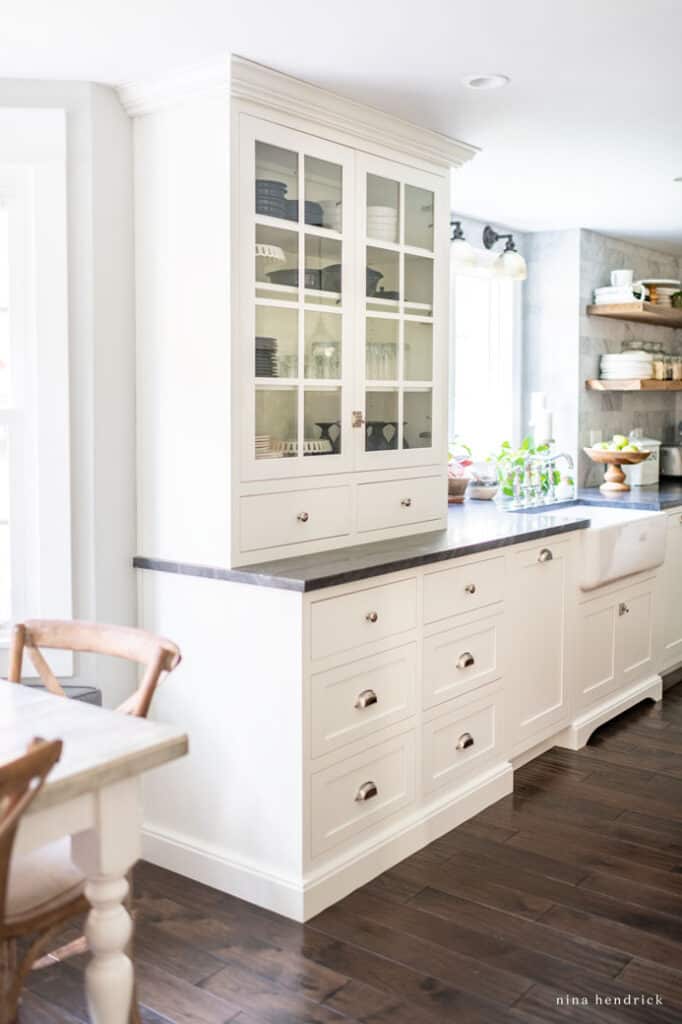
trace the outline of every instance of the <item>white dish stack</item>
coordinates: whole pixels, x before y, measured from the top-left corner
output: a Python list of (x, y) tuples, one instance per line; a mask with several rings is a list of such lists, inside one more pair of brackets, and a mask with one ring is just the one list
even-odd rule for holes
[(337, 200), (324, 200), (319, 202), (323, 212), (322, 222), (324, 227), (335, 231), (341, 234), (342, 228), (342, 203)]
[(601, 355), (600, 364), (600, 379), (605, 380), (644, 380), (653, 378), (653, 363), (651, 354), (641, 350), (629, 350), (621, 353)]
[(374, 239), (393, 243), (397, 242), (398, 214), (397, 209), (387, 206), (367, 206), (367, 237)]

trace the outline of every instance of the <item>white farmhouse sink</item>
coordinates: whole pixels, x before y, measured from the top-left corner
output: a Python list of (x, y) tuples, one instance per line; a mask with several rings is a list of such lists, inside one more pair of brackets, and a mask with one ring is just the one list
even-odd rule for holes
[(571, 515), (583, 515), (591, 521), (590, 528), (580, 531), (580, 546), (579, 585), (582, 590), (589, 591), (623, 577), (657, 567), (664, 562), (666, 541), (666, 513), (614, 508), (577, 504), (570, 507)]

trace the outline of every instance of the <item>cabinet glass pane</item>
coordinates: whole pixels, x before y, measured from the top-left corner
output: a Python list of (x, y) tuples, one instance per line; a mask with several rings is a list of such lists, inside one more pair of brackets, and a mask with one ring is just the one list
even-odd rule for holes
[(305, 301), (333, 305), (340, 305), (342, 288), (342, 243), (337, 240), (315, 236), (305, 235)]
[(255, 189), (255, 211), (257, 215), (293, 220), (298, 220), (298, 154), (263, 142), (256, 142), (255, 153), (256, 174)]
[(294, 387), (257, 388), (255, 396), (255, 459), (267, 459), (296, 456), (298, 448), (298, 389)]
[(367, 317), (366, 324), (366, 367), (365, 372), (367, 380), (376, 381), (396, 381), (398, 377), (398, 349), (399, 327), (398, 321), (394, 319)]
[(399, 300), (399, 253), (392, 251), (368, 245), (366, 259), (366, 294), (368, 298), (373, 298)]
[(296, 377), (298, 370), (298, 310), (292, 309), (256, 305), (255, 374), (259, 378), (272, 377)]
[(406, 184), (405, 189), (405, 244), (410, 246), (433, 250), (434, 240), (434, 192)]
[[(271, 297), (274, 290), (296, 299), (298, 283), (298, 232), (261, 225), (256, 225), (256, 241), (255, 258), (257, 293)], [(258, 289), (258, 284), (264, 284), (266, 288)]]
[(371, 174), (367, 174), (367, 237), (375, 240), (395, 243), (399, 242), (399, 225), (400, 191), (398, 182)]
[(432, 446), (432, 391), (404, 391), (403, 410), (404, 421), (403, 432), (403, 448), (428, 448)]
[(342, 353), (341, 349), (342, 333), (342, 318), (340, 314), (311, 311), (307, 310), (305, 314), (305, 378), (326, 379), (340, 379), (342, 372)]
[(404, 325), (404, 379), (411, 381), (431, 381), (433, 372), (433, 324), (424, 322), (406, 321)]
[(342, 166), (313, 157), (305, 156), (305, 224), (321, 226), (340, 232), (342, 228)]
[(321, 456), (341, 453), (341, 390), (337, 388), (315, 390), (306, 388), (304, 395), (304, 456)]
[(398, 389), (387, 389), (385, 390), (368, 390), (366, 394), (365, 428), (366, 434), (365, 450), (371, 452), (393, 450), (398, 447)]
[(433, 295), (433, 262), (431, 258), (405, 254), (405, 303), (421, 309), (428, 315), (432, 315)]

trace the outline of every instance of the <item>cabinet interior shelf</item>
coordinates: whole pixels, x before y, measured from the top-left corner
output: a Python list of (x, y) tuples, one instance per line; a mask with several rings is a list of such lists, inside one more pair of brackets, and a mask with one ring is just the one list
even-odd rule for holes
[(647, 302), (630, 302), (630, 303), (599, 305), (588, 305), (587, 310), (588, 315), (633, 322), (652, 324), (667, 327), (682, 328), (682, 309), (661, 306)]
[(613, 380), (590, 379), (585, 382), (587, 390), (602, 391), (664, 391), (673, 392), (682, 391), (682, 381), (676, 380), (663, 380), (649, 379), (641, 380), (635, 379)]

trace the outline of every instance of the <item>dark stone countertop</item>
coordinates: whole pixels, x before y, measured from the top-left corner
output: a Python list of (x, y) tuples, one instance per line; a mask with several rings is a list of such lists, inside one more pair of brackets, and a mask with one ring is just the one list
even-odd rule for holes
[(661, 511), (682, 505), (682, 479), (672, 478), (661, 478), (659, 484), (638, 487), (634, 487), (629, 491), (618, 493), (602, 493), (598, 487), (583, 488), (578, 491), (578, 500), (585, 504), (599, 505), (604, 507), (625, 508), (641, 510)]
[(468, 501), (463, 504), (450, 506), (447, 529), (391, 540), (386, 540), (231, 569), (174, 562), (139, 556), (133, 560), (137, 568), (232, 581), (304, 592), (312, 591), (429, 564), (588, 527), (589, 519), (582, 514), (571, 515), (570, 503), (561, 507), (561, 520), (557, 522), (541, 511), (530, 513), (501, 511), (492, 501)]

